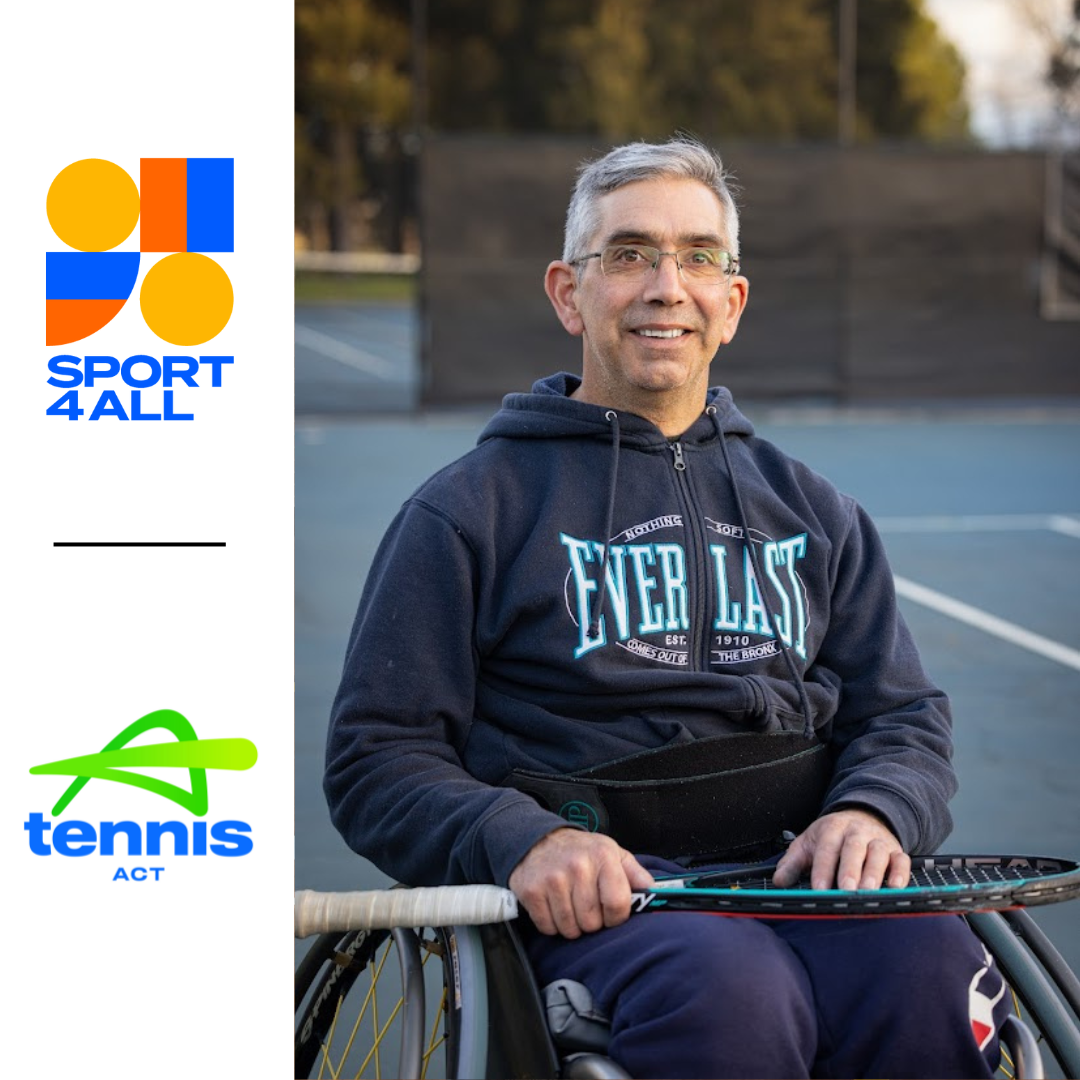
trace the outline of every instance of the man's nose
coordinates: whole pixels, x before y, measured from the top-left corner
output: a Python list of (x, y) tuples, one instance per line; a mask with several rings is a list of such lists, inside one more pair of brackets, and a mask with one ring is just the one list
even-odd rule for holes
[(660, 253), (656, 266), (646, 275), (646, 286), (643, 299), (653, 300), (669, 304), (679, 302), (686, 297), (685, 285), (676, 254), (672, 253)]

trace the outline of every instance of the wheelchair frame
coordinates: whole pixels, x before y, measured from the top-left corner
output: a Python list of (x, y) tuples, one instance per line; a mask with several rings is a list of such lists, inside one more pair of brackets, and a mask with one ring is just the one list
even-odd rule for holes
[[(318, 936), (296, 971), (296, 1076), (446, 1077), (460, 1080), (519, 1077), (621, 1078), (628, 1075), (608, 1057), (572, 1045), (557, 1047), (547, 1027), (543, 1003), (517, 934), (509, 922), (479, 926), (356, 931)], [(1022, 1023), (1012, 1022), (1000, 1032), (1004, 1047), (1002, 1076), (1035, 1078), (1043, 1075), (1040, 1049), (1050, 1054), (1063, 1076), (1080, 1076), (1080, 982), (1043, 932), (1025, 911), (970, 914), (966, 919), (994, 957), (1015, 994)], [(343, 1044), (350, 1064), (333, 1058), (335, 1046)], [(362, 1035), (354, 1027), (355, 1014), (372, 1029)], [(379, 997), (387, 991), (393, 1004), (380, 1010)], [(425, 975), (424, 958), (438, 960)]]

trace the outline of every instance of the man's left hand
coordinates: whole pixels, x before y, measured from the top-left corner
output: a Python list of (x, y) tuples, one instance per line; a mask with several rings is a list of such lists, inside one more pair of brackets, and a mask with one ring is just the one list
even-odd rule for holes
[(902, 888), (909, 882), (911, 859), (903, 851), (898, 840), (882, 820), (869, 812), (856, 809), (845, 809), (821, 816), (795, 839), (777, 865), (773, 880), (778, 887), (790, 887), (809, 870), (812, 889), (871, 889), (883, 887)]

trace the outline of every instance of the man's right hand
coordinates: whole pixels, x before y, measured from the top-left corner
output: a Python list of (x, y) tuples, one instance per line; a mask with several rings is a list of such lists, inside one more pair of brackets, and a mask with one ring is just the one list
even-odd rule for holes
[(631, 891), (650, 889), (654, 883), (652, 875), (628, 852), (607, 836), (565, 828), (555, 830), (536, 843), (511, 873), (508, 884), (541, 933), (574, 939), (585, 933), (621, 924), (629, 917)]

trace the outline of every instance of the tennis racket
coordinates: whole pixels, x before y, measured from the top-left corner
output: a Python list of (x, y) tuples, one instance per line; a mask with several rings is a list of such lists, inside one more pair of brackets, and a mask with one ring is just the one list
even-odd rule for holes
[[(711, 912), (716, 914), (789, 918), (902, 916), (1000, 910), (1058, 902), (1080, 897), (1080, 865), (1068, 860), (1037, 856), (985, 855), (940, 855), (913, 858), (911, 883), (903, 889), (885, 888), (869, 890), (811, 889), (808, 880), (782, 890), (771, 884), (772, 865), (717, 872), (703, 872), (658, 879), (654, 889), (632, 893), (633, 914), (681, 911)], [(509, 920), (517, 916), (517, 898), (508, 890), (486, 885), (341, 893), (296, 892), (295, 897), (295, 929), (297, 938), (330, 931), (422, 926), (471, 925)]]
[(869, 917), (1002, 910), (1064, 901), (1080, 896), (1080, 865), (1072, 861), (1040, 856), (996, 855), (941, 855), (912, 858), (911, 879), (907, 887), (863, 890), (811, 889), (808, 878), (791, 887), (779, 888), (772, 884), (773, 865), (700, 873), (659, 879), (654, 890), (633, 894), (633, 912), (659, 911), (706, 911), (762, 917)]

